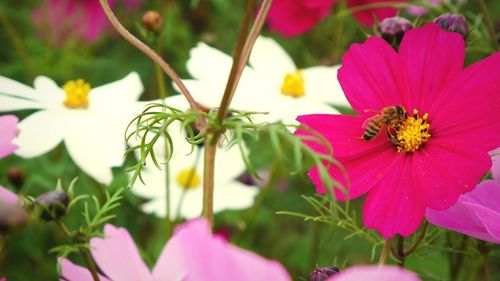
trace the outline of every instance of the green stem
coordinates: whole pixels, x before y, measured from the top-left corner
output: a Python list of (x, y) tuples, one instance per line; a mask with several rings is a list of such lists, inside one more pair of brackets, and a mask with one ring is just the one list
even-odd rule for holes
[(392, 239), (387, 239), (382, 250), (379, 261), (379, 265), (383, 265), (386, 264), (388, 258), (391, 252)]
[(398, 263), (399, 266), (404, 268), (405, 260), (406, 257), (404, 249), (404, 237), (400, 235), (398, 235), (397, 238), (397, 255), (399, 260)]
[(492, 46), (494, 50), (498, 51), (499, 49), (498, 43), (496, 38), (495, 31), (494, 27), (488, 12), (488, 9), (484, 0), (477, 0), (478, 5), (479, 7), (488, 31), (491, 41)]
[(203, 208), (202, 215), (206, 218), (210, 225), (214, 224), (213, 223), (213, 206), (214, 184), (214, 172), (215, 156), (217, 148), (217, 142), (213, 142), (212, 139), (216, 137), (213, 135), (208, 135), (205, 142), (204, 159), (204, 165), (203, 188)]
[[(81, 254), (83, 258), (87, 268), (91, 274), (94, 281), (100, 281), (95, 264), (93, 261), (92, 257), (90, 255), (88, 250), (81, 247), (78, 247), (79, 251)], [(56, 220), (55, 222), (58, 227), (63, 233), (66, 236), (72, 241), (74, 240), (74, 236), (68, 229), (64, 223), (60, 220)], [(84, 242), (88, 243), (88, 240)]]
[(482, 267), (485, 278), (484, 280), (487, 281), (491, 281), (491, 276), (489, 266), (489, 258), (488, 254), (485, 254), (484, 257), (483, 263)]
[(417, 249), (419, 245), (423, 240), (423, 239), (425, 236), (428, 227), (428, 223), (425, 219), (423, 223), (423, 228), (420, 233), (415, 242), (409, 249), (404, 252), (404, 255), (405, 257), (410, 255), (411, 254)]
[(133, 35), (121, 24), (112, 11), (107, 2), (107, 0), (99, 0), (100, 4), (108, 18), (113, 26), (124, 39), (141, 51), (158, 64), (163, 71), (167, 74), (178, 87), (180, 91), (184, 96), (186, 98), (192, 109), (200, 111), (199, 105), (196, 102), (178, 75), (171, 67), (167, 62), (162, 59), (160, 55)]

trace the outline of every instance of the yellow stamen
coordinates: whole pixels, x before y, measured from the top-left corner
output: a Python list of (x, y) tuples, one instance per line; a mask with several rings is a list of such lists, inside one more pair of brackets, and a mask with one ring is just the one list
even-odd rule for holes
[(430, 139), (431, 135), (429, 131), (431, 125), (427, 123), (428, 115), (426, 112), (421, 118), (418, 114), (418, 110), (414, 109), (413, 112), (413, 116), (409, 116), (405, 121), (401, 122), (399, 126), (395, 129), (396, 133), (395, 133), (393, 141), (397, 148), (398, 152), (406, 152), (410, 153), (418, 150)]
[(90, 83), (85, 82), (82, 78), (77, 80), (71, 80), (64, 84), (63, 89), (66, 94), (66, 98), (63, 103), (66, 107), (74, 109), (87, 108), (89, 104), (88, 96), (91, 89)]
[(280, 90), (283, 95), (294, 97), (300, 97), (304, 95), (305, 95), (305, 91), (304, 86), (305, 83), (304, 78), (302, 74), (302, 71), (298, 70), (297, 71), (289, 73), (286, 74), (284, 78), (283, 83)]
[(185, 189), (192, 189), (198, 187), (201, 183), (201, 178), (199, 174), (197, 172), (195, 168), (187, 168), (179, 172), (176, 178), (178, 184)]

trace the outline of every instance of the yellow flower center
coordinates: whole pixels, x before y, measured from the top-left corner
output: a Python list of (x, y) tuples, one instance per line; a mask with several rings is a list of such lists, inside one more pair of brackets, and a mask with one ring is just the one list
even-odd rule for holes
[(178, 184), (185, 189), (192, 189), (198, 187), (201, 183), (201, 178), (199, 174), (197, 172), (195, 168), (188, 168), (180, 171), (177, 175), (176, 179)]
[(88, 96), (91, 89), (91, 85), (82, 79), (72, 80), (64, 84), (63, 89), (66, 94), (66, 98), (63, 103), (67, 107), (72, 109), (76, 109), (87, 108), (89, 104)]
[(430, 123), (427, 123), (428, 115), (426, 112), (421, 118), (418, 113), (418, 110), (414, 109), (413, 112), (413, 116), (409, 116), (406, 120), (400, 123), (394, 128), (395, 132), (391, 137), (391, 140), (395, 145), (399, 153), (400, 152), (405, 152), (410, 153), (414, 152), (418, 150), (430, 139), (431, 135), (429, 131), (430, 127)]
[(305, 95), (305, 91), (304, 87), (305, 81), (301, 71), (297, 69), (297, 71), (289, 73), (286, 74), (284, 78), (283, 83), (280, 90), (283, 95), (290, 96), (295, 98), (300, 97)]

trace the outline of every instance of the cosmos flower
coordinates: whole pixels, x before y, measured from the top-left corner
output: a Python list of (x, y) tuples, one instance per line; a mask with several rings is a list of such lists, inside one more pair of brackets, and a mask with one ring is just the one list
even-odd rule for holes
[[(132, 238), (125, 228), (117, 228), (109, 224), (104, 227), (104, 238), (94, 238), (90, 241), (92, 256), (105, 276), (100, 276), (101, 281), (176, 281), (180, 280), (187, 281), (220, 281), (239, 280), (243, 281), (262, 280), (289, 281), (290, 277), (282, 265), (275, 261), (265, 259), (255, 254), (232, 245), (220, 237), (213, 235), (207, 222), (201, 219), (195, 219), (177, 227), (174, 235), (165, 246), (152, 271), (150, 271), (142, 259)], [(74, 264), (65, 259), (60, 262), (62, 277), (69, 281), (91, 281), (92, 277), (87, 269)]]
[[(312, 112), (337, 113), (327, 103), (338, 105), (348, 106), (336, 78), (338, 67), (319, 66), (302, 69), (298, 69), (290, 57), (274, 40), (260, 36), (256, 42), (249, 60), (249, 66), (245, 69), (231, 105), (233, 109), (258, 112), (267, 112), (267, 115), (253, 115), (257, 121), (275, 122), (280, 120), (286, 123), (294, 122), (295, 116)], [(187, 69), (194, 79), (184, 81), (196, 100), (207, 107), (218, 107), (222, 97), (232, 62), (231, 57), (203, 43), (199, 43), (190, 53), (191, 57), (187, 63)]]
[(30, 158), (39, 156), (49, 151), (63, 140), (72, 159), (82, 170), (101, 183), (108, 184), (112, 181), (112, 174), (111, 167), (121, 166), (123, 162), (125, 149), (124, 132), (128, 123), (140, 107), (137, 100), (143, 89), (141, 81), (138, 74), (134, 72), (122, 79), (109, 84), (103, 85), (92, 89), (88, 83), (80, 79), (68, 82), (61, 88), (52, 80), (43, 76), (37, 77), (34, 82), (34, 89), (7, 78), (0, 76), (0, 111), (7, 111), (31, 109), (38, 110), (22, 120), (19, 126), (20, 132), (14, 143), (20, 147), (15, 153), (23, 158)]
[[(280, 33), (284, 36), (296, 36), (309, 30), (330, 14), (333, 5), (338, 0), (274, 0), (268, 15), (268, 22), (270, 29)], [(394, 17), (397, 13), (397, 9), (390, 7), (384, 7), (382, 8), (370, 9), (357, 11), (353, 13), (354, 17), (362, 24), (366, 26), (371, 26), (376, 21), (380, 21), (388, 17)], [(362, 6), (371, 5), (386, 2), (406, 2), (406, 0), (348, 0), (347, 4), (349, 8), (362, 8)]]
[(491, 172), (493, 179), (495, 179), (498, 181), (500, 181), (500, 148), (497, 148), (497, 149), (491, 152), (492, 158), (492, 167)]
[[(185, 133), (177, 122), (168, 127), (173, 143), (173, 154), (168, 163), (169, 174), (170, 202), (169, 213), (171, 219), (182, 218), (190, 219), (200, 216), (202, 209), (203, 190), (202, 186), (203, 172), (203, 148), (197, 146), (193, 148), (185, 139)], [(214, 213), (229, 209), (243, 209), (251, 206), (259, 189), (254, 186), (247, 186), (236, 179), (246, 169), (238, 147), (234, 146), (230, 148), (220, 147), (216, 153), (214, 185)], [(153, 213), (161, 217), (166, 217), (166, 180), (165, 167), (161, 170), (149, 162), (142, 170), (144, 184), (137, 180), (133, 186), (132, 191), (140, 196), (151, 200), (141, 207), (146, 213)], [(166, 98), (166, 104), (184, 111), (190, 107), (182, 95)], [(165, 149), (158, 148), (155, 153), (158, 160), (165, 159)], [(160, 139), (157, 144), (165, 143)]]
[[(495, 54), (464, 69), (465, 44), (461, 35), (441, 30), (435, 23), (429, 24), (406, 32), (397, 54), (383, 39), (372, 37), (362, 44), (354, 44), (345, 55), (338, 77), (347, 98), (358, 116), (333, 115), (318, 114), (299, 116), (297, 120), (322, 134), (332, 145), (334, 156), (346, 168), (350, 181), (347, 194), (336, 189), (336, 196), (342, 200), (356, 198), (366, 193), (362, 222), (370, 229), (377, 229), (386, 239), (398, 234), (407, 236), (413, 233), (422, 221), (426, 209), (442, 210), (451, 207), (462, 193), (473, 190), (480, 178), (491, 168), (491, 159), (487, 152), (500, 146), (500, 108), (500, 52)], [(381, 110), (399, 107), (406, 110), (408, 116), (389, 119), (396, 122), (388, 127), (373, 120), (380, 119)], [(308, 173), (318, 192), (323, 193), (327, 190), (321, 181), (317, 166)], [(382, 125), (381, 133), (369, 141), (363, 139), (365, 132), (373, 133), (378, 124)], [(334, 177), (346, 185), (346, 180), (337, 168), (331, 167), (328, 172)], [(314, 143), (309, 143), (314, 150), (323, 154), (326, 150)], [(298, 130), (295, 134), (306, 135), (305, 130)]]
[(2, 132), (0, 136), (0, 159), (8, 155), (9, 155), (17, 149), (16, 145), (12, 143), (13, 139), (15, 138), (18, 133), (17, 127), (18, 121), (18, 117), (11, 115), (0, 116), (0, 132)]
[(400, 267), (394, 266), (355, 266), (344, 270), (339, 273), (326, 280), (329, 281), (357, 281), (361, 280), (380, 281), (421, 281), (415, 273)]
[(0, 204), (14, 205), (15, 204), (19, 203), (19, 198), (15, 193), (4, 187), (0, 186)]
[(498, 199), (500, 195), (500, 182), (493, 180), (488, 180), (481, 183), (472, 191), (464, 194), (458, 199), (457, 203), (447, 210), (438, 211), (430, 209), (426, 210), (426, 217), (429, 222), (435, 225), (442, 227), (468, 235), (478, 239), (495, 243), (500, 245), (500, 203)]

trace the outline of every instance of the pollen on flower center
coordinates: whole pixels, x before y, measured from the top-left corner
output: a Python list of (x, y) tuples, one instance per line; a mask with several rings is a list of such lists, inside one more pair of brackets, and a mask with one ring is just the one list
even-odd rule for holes
[(426, 112), (421, 118), (418, 113), (418, 110), (414, 109), (413, 116), (409, 116), (406, 120), (398, 124), (394, 129), (394, 134), (391, 134), (391, 140), (395, 145), (399, 153), (400, 152), (406, 152), (410, 153), (418, 150), (428, 141), (431, 136), (429, 129), (431, 124), (427, 123), (428, 115)]
[(305, 81), (301, 71), (297, 69), (297, 71), (289, 73), (286, 74), (283, 80), (283, 83), (280, 90), (283, 95), (290, 96), (295, 98), (300, 97), (305, 95), (305, 91), (304, 87)]
[(66, 98), (63, 103), (67, 107), (72, 109), (76, 109), (87, 108), (89, 104), (88, 96), (91, 89), (91, 85), (82, 79), (72, 80), (64, 84), (63, 89), (66, 94)]
[(178, 184), (185, 189), (192, 189), (198, 187), (201, 183), (201, 178), (199, 174), (197, 172), (195, 168), (188, 168), (180, 171), (177, 175), (176, 179)]

